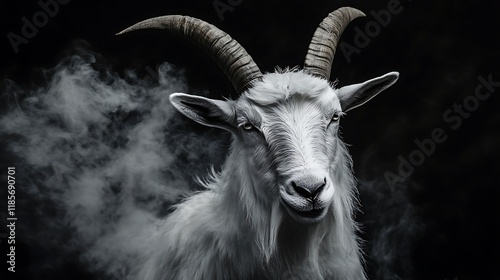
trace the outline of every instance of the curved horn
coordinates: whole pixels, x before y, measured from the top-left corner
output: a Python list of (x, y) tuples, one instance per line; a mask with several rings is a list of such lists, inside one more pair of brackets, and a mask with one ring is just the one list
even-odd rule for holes
[(242, 92), (246, 89), (251, 86), (252, 82), (261, 78), (262, 74), (260, 70), (251, 57), (241, 45), (227, 34), (216, 27), (206, 22), (199, 19), (186, 16), (174, 15), (169, 15), (148, 19), (140, 22), (118, 33), (118, 35), (135, 30), (142, 29), (160, 29), (167, 30), (179, 35), (183, 35), (186, 39), (206, 51), (223, 71), (229, 79), (238, 93)]
[(320, 24), (316, 30), (311, 40), (304, 64), (304, 70), (313, 75), (329, 80), (331, 71), (332, 64), (338, 42), (341, 35), (344, 30), (349, 23), (356, 18), (364, 16), (366, 15), (364, 13), (354, 8), (348, 7), (342, 7), (330, 13)]

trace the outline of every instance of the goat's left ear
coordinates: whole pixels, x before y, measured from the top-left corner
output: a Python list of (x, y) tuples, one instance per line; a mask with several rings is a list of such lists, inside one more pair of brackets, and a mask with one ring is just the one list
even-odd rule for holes
[(399, 76), (399, 72), (390, 72), (382, 76), (357, 84), (341, 87), (337, 92), (341, 105), (342, 111), (346, 112), (350, 110), (360, 106), (364, 104), (381, 92), (389, 87), (394, 84), (397, 80)]
[(203, 125), (225, 129), (231, 132), (235, 132), (236, 130), (235, 110), (232, 101), (228, 101), (216, 100), (198, 96), (190, 95), (182, 93), (175, 93), (170, 95), (170, 100), (174, 107), (187, 117)]

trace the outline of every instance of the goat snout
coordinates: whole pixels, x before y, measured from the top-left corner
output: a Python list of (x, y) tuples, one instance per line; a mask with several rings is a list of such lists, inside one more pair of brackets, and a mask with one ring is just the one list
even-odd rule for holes
[(282, 202), (288, 213), (296, 220), (303, 223), (312, 223), (320, 221), (327, 213), (333, 194), (333, 187), (328, 176), (324, 176), (319, 171), (317, 174), (309, 173), (306, 175), (294, 176), (284, 185), (280, 188), (281, 194)]
[(290, 184), (292, 189), (299, 195), (307, 199), (311, 200), (315, 200), (324, 188), (326, 185), (327, 181), (326, 177), (321, 178), (316, 176), (307, 176), (301, 178), (297, 180), (291, 180)]

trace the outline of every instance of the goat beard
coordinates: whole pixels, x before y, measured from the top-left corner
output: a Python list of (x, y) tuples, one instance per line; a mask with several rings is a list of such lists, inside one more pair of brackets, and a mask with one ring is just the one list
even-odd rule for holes
[(326, 225), (332, 225), (334, 218), (334, 209), (331, 204), (328, 208), (328, 212), (324, 218), (317, 223), (309, 224), (302, 224), (291, 217), (278, 199), (271, 206), (270, 214), (265, 220), (263, 217), (254, 225), (257, 237), (257, 244), (264, 260), (267, 265), (273, 262), (275, 256), (279, 256), (295, 263), (303, 263), (304, 261), (313, 259), (317, 262), (320, 243), (331, 229)]

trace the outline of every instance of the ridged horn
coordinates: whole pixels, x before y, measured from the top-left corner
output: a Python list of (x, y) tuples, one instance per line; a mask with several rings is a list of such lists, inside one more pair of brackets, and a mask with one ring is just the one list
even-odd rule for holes
[(344, 30), (351, 21), (359, 17), (365, 16), (364, 13), (357, 9), (349, 7), (342, 7), (330, 13), (320, 24), (316, 30), (311, 40), (304, 64), (304, 70), (313, 75), (329, 80), (334, 56), (339, 39)]
[(132, 31), (142, 29), (158, 29), (167, 30), (173, 33), (184, 36), (188, 40), (207, 52), (222, 70), (229, 79), (237, 92), (241, 93), (246, 89), (251, 86), (252, 82), (261, 79), (262, 75), (261, 71), (251, 57), (240, 44), (226, 33), (214, 26), (206, 22), (199, 19), (186, 16), (176, 15), (169, 15), (148, 19), (140, 22), (125, 29), (117, 34), (118, 35)]

